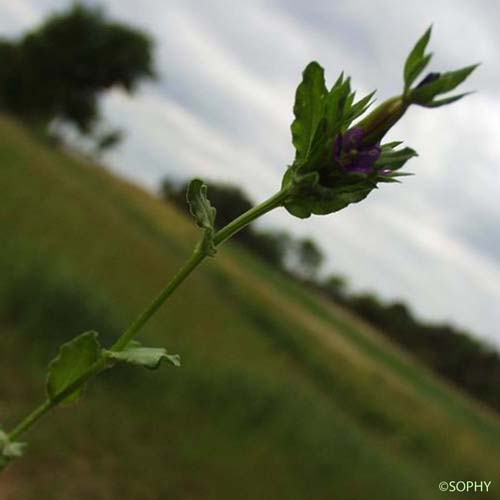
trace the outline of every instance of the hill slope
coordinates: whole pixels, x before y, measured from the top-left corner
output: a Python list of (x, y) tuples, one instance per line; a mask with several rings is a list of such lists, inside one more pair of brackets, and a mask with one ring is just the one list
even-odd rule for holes
[[(188, 280), (142, 335), (142, 339), (181, 354), (184, 365), (179, 369), (165, 366), (155, 372), (121, 368), (100, 378), (78, 406), (56, 411), (29, 435), (30, 450), (26, 458), (10, 468), (0, 481), (0, 499), (163, 499), (263, 499), (439, 499), (438, 481), (456, 479), (494, 480), (500, 467), (500, 426), (498, 418), (443, 384), (369, 328), (321, 298), (312, 295), (239, 248), (229, 245)], [(60, 341), (95, 327), (109, 343), (154, 295), (188, 255), (197, 235), (194, 224), (173, 208), (99, 168), (38, 143), (21, 127), (4, 117), (0, 119), (0, 216), (1, 246), (0, 331), (2, 335), (0, 401), (0, 422), (7, 426), (30, 410), (42, 396), (45, 366)]]

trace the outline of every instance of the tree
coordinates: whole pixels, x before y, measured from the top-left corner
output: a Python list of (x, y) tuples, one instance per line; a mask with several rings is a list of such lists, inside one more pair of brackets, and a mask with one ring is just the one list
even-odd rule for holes
[(328, 276), (325, 280), (322, 285), (323, 290), (331, 297), (335, 300), (340, 301), (344, 300), (347, 295), (347, 287), (348, 283), (347, 278), (341, 275), (337, 274), (333, 274)]
[(311, 278), (315, 278), (324, 259), (323, 254), (314, 241), (308, 238), (300, 240), (297, 244), (297, 253), (298, 263), (300, 267), (300, 271), (308, 277)]
[(0, 108), (14, 114), (31, 124), (46, 128), (54, 119), (72, 123), (85, 135), (91, 132), (99, 117), (98, 101), (103, 92), (119, 85), (129, 92), (133, 91), (141, 79), (153, 77), (152, 56), (152, 40), (143, 32), (118, 23), (107, 20), (102, 10), (76, 5), (68, 11), (52, 15), (36, 29), (26, 34), (16, 41), (0, 40)]
[(264, 260), (280, 269), (284, 269), (284, 263), (290, 243), (291, 238), (286, 232), (273, 230), (273, 231), (256, 230), (255, 228), (250, 227), (238, 240), (253, 252), (258, 255)]

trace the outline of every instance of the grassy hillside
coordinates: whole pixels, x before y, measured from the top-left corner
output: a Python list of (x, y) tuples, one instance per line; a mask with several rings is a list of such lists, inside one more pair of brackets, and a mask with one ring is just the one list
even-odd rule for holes
[[(365, 325), (320, 297), (315, 297), (236, 246), (227, 245), (183, 286), (142, 335), (148, 342), (181, 354), (184, 366), (177, 369), (166, 365), (156, 372), (120, 367), (93, 383), (85, 400), (72, 407), (59, 409), (30, 433), (28, 456), (11, 467), (0, 480), (0, 500), (134, 499), (353, 499), (442, 499), (437, 486), (441, 480), (493, 480), (491, 498), (500, 498), (500, 486), (494, 483), (500, 468), (500, 423), (498, 418), (441, 382)], [(18, 125), (0, 117), (0, 277), (0, 323), (1, 345), (0, 422), (8, 428), (42, 398), (45, 366), (60, 342), (95, 327), (107, 343), (138, 313), (188, 255), (198, 233), (190, 220), (145, 192), (92, 165), (39, 144)]]

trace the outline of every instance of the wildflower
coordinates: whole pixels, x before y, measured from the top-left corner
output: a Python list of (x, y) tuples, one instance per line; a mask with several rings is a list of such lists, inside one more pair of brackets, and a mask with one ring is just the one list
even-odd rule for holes
[(380, 158), (381, 152), (381, 148), (379, 143), (371, 145), (363, 145), (362, 143), (365, 133), (363, 129), (359, 127), (353, 127), (343, 134), (338, 135), (334, 148), (334, 159), (347, 173), (359, 173), (368, 174), (373, 172), (376, 161)]
[(330, 89), (326, 86), (323, 68), (316, 62), (310, 63), (303, 72), (303, 78), (297, 89), (294, 110), (295, 119), (292, 124), (292, 140), (296, 152), (293, 164), (289, 166), (283, 178), (282, 188), (289, 191), (284, 205), (291, 214), (301, 218), (306, 218), (313, 214), (319, 215), (330, 214), (362, 200), (381, 182), (398, 182), (398, 178), (409, 174), (399, 171), (410, 158), (416, 156), (416, 152), (408, 147), (400, 148), (401, 141), (382, 144), (383, 137), (403, 116), (412, 104), (432, 108), (449, 104), (463, 98), (466, 94), (446, 96), (469, 76), (478, 65), (471, 65), (455, 71), (429, 73), (419, 84), (413, 85), (431, 60), (432, 54), (425, 51), (431, 35), (430, 27), (416, 44), (407, 58), (403, 71), (404, 83), (402, 93), (385, 101), (363, 118), (364, 114), (371, 104), (372, 93), (355, 102), (355, 92), (351, 90), (350, 78), (341, 75)]

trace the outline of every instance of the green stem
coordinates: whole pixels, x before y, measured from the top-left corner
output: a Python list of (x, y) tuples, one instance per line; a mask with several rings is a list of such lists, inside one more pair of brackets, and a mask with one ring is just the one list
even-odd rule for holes
[[(173, 293), (185, 280), (203, 261), (207, 255), (202, 249), (202, 245), (197, 245), (195, 251), (159, 294), (122, 334), (111, 348), (114, 352), (123, 350), (149, 320)], [(9, 439), (13, 441), (30, 429), (38, 420), (87, 382), (109, 367), (107, 358), (103, 357), (87, 369), (80, 377), (67, 387), (52, 400), (47, 399), (17, 425), (9, 434)], [(267, 200), (246, 212), (234, 220), (215, 234), (214, 239), (215, 246), (219, 246), (229, 239), (253, 221), (268, 212), (282, 205), (288, 195), (288, 189), (283, 189)]]
[(14, 441), (22, 434), (31, 427), (46, 413), (50, 410), (52, 406), (52, 401), (47, 400), (41, 404), (30, 414), (23, 420), (13, 429), (9, 435), (9, 440)]
[(206, 257), (204, 253), (197, 249), (175, 275), (167, 285), (151, 303), (124, 332), (111, 348), (111, 350), (118, 351), (123, 350), (126, 346), (168, 298), (177, 288)]
[(77, 379), (69, 385), (54, 398), (50, 400), (48, 399), (42, 403), (31, 413), (16, 426), (8, 435), (10, 441), (14, 441), (22, 434), (33, 426), (36, 422), (53, 408), (63, 401), (84, 384), (96, 376), (108, 367), (108, 361), (105, 357), (101, 358), (92, 365)]
[(289, 194), (289, 190), (286, 187), (265, 201), (249, 210), (235, 219), (215, 234), (214, 243), (217, 246), (233, 236), (253, 221), (263, 215), (283, 204)]

